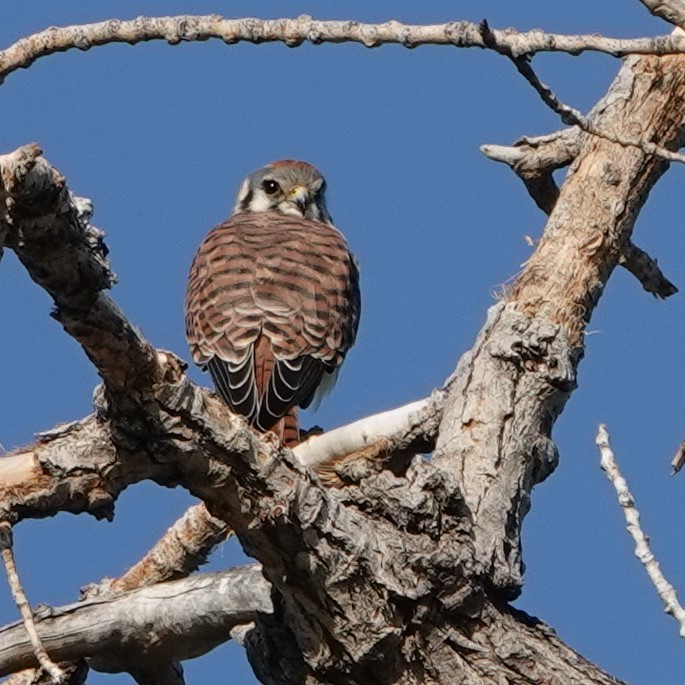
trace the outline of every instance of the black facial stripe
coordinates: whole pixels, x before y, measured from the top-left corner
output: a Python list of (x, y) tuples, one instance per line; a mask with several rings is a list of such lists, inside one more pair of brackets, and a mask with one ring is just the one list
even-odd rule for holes
[(249, 207), (253, 198), (253, 191), (254, 190), (250, 189), (241, 202), (241, 206), (240, 204), (242, 210), (247, 210)]

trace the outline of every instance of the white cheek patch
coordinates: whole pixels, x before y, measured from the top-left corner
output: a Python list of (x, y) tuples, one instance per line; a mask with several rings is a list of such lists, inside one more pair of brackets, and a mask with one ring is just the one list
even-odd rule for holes
[(302, 211), (298, 207), (287, 201), (284, 201), (278, 204), (278, 211), (283, 214), (288, 215), (295, 216), (301, 218), (303, 217)]
[(255, 189), (248, 208), (251, 212), (262, 212), (267, 211), (273, 208), (271, 201), (261, 189)]

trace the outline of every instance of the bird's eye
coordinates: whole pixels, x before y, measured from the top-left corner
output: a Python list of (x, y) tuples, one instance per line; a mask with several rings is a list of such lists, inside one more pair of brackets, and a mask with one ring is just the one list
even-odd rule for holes
[(269, 179), (263, 181), (262, 186), (265, 192), (269, 195), (273, 195), (280, 190), (280, 185), (276, 181)]

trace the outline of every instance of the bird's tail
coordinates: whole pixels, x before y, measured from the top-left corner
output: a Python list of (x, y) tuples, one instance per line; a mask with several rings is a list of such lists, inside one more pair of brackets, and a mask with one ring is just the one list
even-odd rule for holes
[(277, 435), (282, 445), (291, 449), (300, 442), (300, 436), (297, 415), (297, 411), (296, 407), (292, 407), (277, 423), (272, 426), (269, 430)]
[[(255, 344), (254, 354), (255, 364), (255, 380), (257, 387), (258, 395), (262, 397), (269, 382), (275, 363), (273, 352), (268, 338), (264, 335), (260, 334)], [(291, 407), (286, 414), (267, 430), (276, 434), (283, 446), (292, 448), (299, 443), (300, 439), (296, 407)]]

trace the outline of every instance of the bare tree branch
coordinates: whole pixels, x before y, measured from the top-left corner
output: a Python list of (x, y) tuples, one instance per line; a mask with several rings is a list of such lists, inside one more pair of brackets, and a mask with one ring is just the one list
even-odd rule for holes
[[(189, 508), (142, 559), (118, 579), (104, 581), (82, 589), (82, 597), (114, 597), (126, 592), (168, 580), (186, 577), (204, 563), (215, 546), (232, 533), (224, 522), (210, 515), (203, 503)], [(137, 682), (145, 682), (146, 677), (154, 683), (173, 682), (181, 683), (183, 676), (180, 664), (170, 664), (156, 665), (151, 675), (145, 672), (135, 672)], [(81, 677), (80, 662), (72, 663), (64, 662), (59, 665), (67, 674), (67, 685), (79, 685), (81, 681), (74, 678)], [(29, 683), (40, 676), (33, 670), (22, 672)], [(24, 681), (14, 676), (7, 681), (7, 685), (23, 685)]]
[(50, 677), (56, 685), (64, 684), (66, 680), (66, 675), (58, 665), (49, 656), (36, 630), (33, 613), (18, 576), (13, 552), (12, 531), (11, 526), (3, 520), (0, 524), (0, 552), (5, 568), (12, 595), (22, 617), (21, 627), (28, 637), (28, 643), (33, 654), (39, 665)]
[[(79, 341), (111, 391), (131, 400), (146, 388), (136, 387), (141, 381), (147, 387), (161, 379), (161, 371), (155, 351), (102, 291), (114, 285), (115, 277), (107, 261), (102, 232), (90, 224), (92, 206), (89, 200), (74, 197), (68, 189), (61, 174), (46, 162), (38, 145), (28, 145), (0, 158), (0, 175), (4, 184), (0, 194), (8, 198), (6, 245), (13, 249), (33, 279), (53, 297), (55, 308), (53, 315), (73, 337)], [(48, 231), (51, 240), (44, 239)]]
[[(501, 531), (517, 531), (529, 505), (530, 486), (544, 479), (555, 467), (558, 456), (549, 431), (575, 386), (577, 365), (583, 353), (583, 333), (605, 285), (631, 236), (634, 221), (650, 189), (667, 168), (667, 163), (635, 147), (622, 147), (593, 136), (587, 137), (554, 207), (540, 243), (506, 296), (506, 303), (492, 309), (487, 322), (472, 350), (462, 358), (450, 386), (434, 462), (458, 475), (466, 501), (474, 517), (477, 557), (493, 567), (493, 583), (514, 592), (520, 581), (520, 541), (516, 535), (503, 541)], [(592, 110), (593, 127), (603, 130), (640, 131), (639, 137), (665, 147), (679, 147), (682, 140), (682, 108), (685, 104), (685, 61), (679, 57), (627, 58), (605, 98)]]
[[(61, 283), (56, 272), (41, 273), (53, 239), (34, 222), (37, 215), (56, 225), (57, 237), (79, 225), (69, 249), (83, 255), (84, 270), (92, 275), (102, 250), (84, 250), (79, 244), (89, 236), (84, 214), (60, 197), (64, 188), (34, 154), (31, 170), (22, 173), (17, 162), (0, 160), (16, 183), (2, 183), (10, 208), (6, 238), (38, 282), (53, 295), (66, 329), (81, 341), (105, 380), (106, 390), (96, 398), (97, 415), (45, 437), (39, 445), (1, 460), (0, 508), (8, 520), (65, 509), (111, 515), (112, 503), (122, 488), (140, 477), (183, 486), (205, 502), (210, 512), (234, 528), (246, 552), (258, 558), (272, 587), (273, 613), (255, 615), (245, 643), (260, 678), (270, 683), (301, 682), (319, 685), (342, 673), (351, 682), (368, 682), (382, 662), (385, 681), (405, 685), (430, 677), (438, 683), (453, 683), (456, 663), (465, 683), (494, 678), (532, 684), (557, 680), (560, 669), (569, 684), (613, 682), (526, 617), (507, 608), (502, 599), (516, 595), (521, 585), (520, 524), (528, 508), (531, 489), (554, 469), (558, 455), (549, 432), (574, 387), (584, 330), (603, 287), (630, 238), (633, 222), (647, 193), (667, 165), (641, 148), (626, 148), (586, 135), (538, 248), (506, 298), (491, 309), (486, 325), (448, 383), (434, 462), (415, 460), (402, 473), (368, 471), (339, 490), (327, 488), (268, 435), (259, 438), (208, 394), (189, 383), (173, 354), (157, 353), (103, 298), (108, 267), (84, 280), (72, 268)], [(678, 147), (685, 94), (685, 58), (627, 59), (615, 85), (623, 97), (608, 96), (591, 115), (592, 125), (634, 133), (660, 147)], [(114, 655), (98, 666), (133, 669), (139, 678), (174, 678), (176, 654), (160, 655), (139, 671)], [(492, 32), (488, 47), (521, 56), (497, 40), (521, 35)], [(265, 23), (250, 25), (252, 40), (279, 40), (263, 33)], [(191, 20), (175, 38), (203, 38)], [(141, 20), (140, 40), (155, 37), (153, 20)], [(31, 198), (29, 178), (48, 191)], [(375, 46), (379, 38), (365, 28), (364, 43)], [(23, 57), (37, 58), (26, 43)], [(468, 33), (473, 25), (449, 25)], [(59, 49), (44, 35), (48, 51)], [(150, 649), (149, 643), (139, 643), (138, 652)]]
[[(648, 154), (652, 154), (669, 161), (685, 163), (685, 155), (670, 150), (664, 147), (656, 145), (652, 142), (641, 138), (623, 134), (619, 135), (614, 131), (602, 128), (592, 118), (586, 117), (579, 111), (563, 103), (555, 94), (550, 87), (541, 81), (531, 66), (529, 55), (508, 55), (519, 72), (537, 92), (544, 103), (560, 116), (563, 123), (570, 126), (577, 126), (585, 132), (605, 139), (623, 146), (634, 146)], [(493, 43), (494, 39), (487, 24), (483, 22), (484, 39), (489, 43)]]
[(21, 68), (26, 68), (41, 57), (76, 48), (86, 50), (99, 45), (124, 42), (130, 44), (153, 40), (164, 40), (171, 44), (215, 38), (230, 44), (240, 42), (282, 42), (293, 48), (307, 41), (313, 44), (355, 42), (371, 48), (387, 44), (399, 44), (409, 48), (425, 45), (445, 45), (454, 47), (492, 49), (515, 57), (543, 52), (565, 52), (576, 55), (586, 51), (595, 51), (621, 57), (631, 54), (667, 55), (685, 53), (685, 40), (677, 35), (649, 38), (617, 39), (596, 35), (567, 35), (546, 33), (539, 30), (520, 32), (513, 29), (490, 29), (491, 40), (484, 40), (481, 24), (465, 21), (436, 25), (408, 25), (393, 21), (381, 24), (366, 24), (354, 21), (317, 21), (306, 15), (293, 19), (262, 20), (253, 18), (229, 19), (216, 15), (199, 16), (184, 15), (164, 17), (141, 17), (127, 21), (116, 19), (78, 26), (54, 27), (21, 39), (0, 53), (0, 83), (10, 74)]
[[(665, 163), (636, 148), (618, 146), (596, 138), (586, 144), (584, 154), (575, 161), (574, 171), (565, 184), (579, 191), (568, 195), (572, 202), (556, 205), (538, 249), (526, 266), (510, 295), (520, 310), (531, 314), (542, 311), (579, 337), (601, 293), (602, 286), (619, 260), (623, 244), (628, 245), (635, 217), (649, 189), (666, 169)], [(682, 141), (683, 133), (678, 112), (685, 96), (679, 58), (646, 58), (628, 58), (608, 95), (593, 109), (594, 126), (602, 129), (641, 130), (640, 138), (658, 141), (660, 146), (679, 147)], [(654, 67), (660, 76), (667, 73), (674, 80), (663, 90), (652, 79), (644, 79), (650, 95), (635, 86), (637, 80)], [(634, 94), (626, 98), (612, 98), (612, 92), (631, 83)], [(593, 217), (593, 222), (581, 229), (574, 217)], [(639, 108), (632, 107), (639, 91), (643, 99)], [(550, 269), (548, 259), (555, 255), (555, 268)], [(615, 172), (619, 163), (623, 166), (620, 177)]]
[(165, 470), (123, 451), (118, 454), (108, 425), (91, 415), (85, 419), (62, 426), (44, 436), (31, 448), (18, 450), (0, 458), (0, 518), (15, 522), (25, 517), (37, 518), (54, 515), (56, 511), (87, 512), (99, 518), (112, 519), (114, 502), (119, 493), (130, 484), (146, 478), (154, 479), (156, 474), (163, 478)]
[(640, 524), (640, 515), (635, 505), (634, 499), (626, 481), (619, 469), (609, 443), (609, 437), (605, 424), (600, 424), (596, 439), (596, 443), (601, 453), (601, 466), (616, 492), (619, 503), (623, 510), (627, 525), (627, 529), (635, 543), (635, 555), (646, 570), (663, 603), (665, 612), (674, 618), (680, 626), (680, 637), (685, 638), (685, 609), (679, 604), (675, 590), (671, 584), (665, 578), (649, 546), (649, 538), (643, 531)]
[(328, 484), (333, 485), (358, 481), (385, 468), (392, 468), (393, 462), (398, 470), (405, 471), (410, 459), (418, 453), (431, 452), (434, 448), (442, 415), (444, 393), (436, 390), (431, 397), (385, 412), (367, 417), (348, 425), (311, 437), (293, 449), (293, 454), (303, 465), (315, 468), (320, 477)]
[(622, 251), (618, 263), (625, 268), (636, 277), (646, 291), (652, 294), (656, 297), (664, 299), (678, 292), (678, 288), (665, 277), (658, 266), (657, 261), (632, 243), (628, 243)]
[[(258, 612), (271, 612), (270, 588), (257, 565), (227, 570), (218, 574), (206, 574), (140, 589), (115, 598), (95, 598), (48, 611), (37, 619), (37, 628), (40, 638), (54, 658), (63, 662), (88, 657), (91, 668), (105, 672), (133, 672), (144, 678), (146, 673), (170, 671), (167, 665), (203, 654), (229, 639), (231, 627), (255, 620)], [(0, 676), (36, 665), (36, 657), (20, 623), (0, 628)]]
[[(374, 539), (380, 528), (385, 530), (386, 535), (395, 525), (376, 522), (373, 527), (360, 519), (354, 526), (349, 518), (352, 512), (347, 508), (357, 502), (366, 506), (372, 501), (375, 509), (384, 506), (381, 494), (397, 493), (392, 508), (385, 515), (390, 517), (390, 521), (400, 522), (405, 519), (413, 532), (411, 538), (419, 540), (424, 536), (420, 532), (422, 527), (417, 525), (416, 517), (422, 518), (431, 511), (424, 508), (432, 499), (426, 499), (427, 492), (432, 492), (439, 496), (440, 510), (435, 512), (439, 519), (441, 529), (449, 524), (448, 515), (452, 507), (448, 493), (442, 489), (434, 471), (426, 466), (419, 465), (414, 475), (410, 477), (408, 490), (404, 486), (404, 479), (397, 479), (386, 473), (367, 479), (361, 488), (358, 486), (346, 488), (340, 493), (343, 499), (336, 503), (338, 498), (319, 504), (312, 500), (312, 495), (319, 490), (303, 490), (290, 488), (288, 498), (282, 498), (274, 493), (270, 497), (277, 497), (281, 511), (275, 512), (274, 503), (264, 496), (263, 484), (258, 483), (254, 486), (260, 494), (258, 500), (263, 505), (261, 513), (255, 511), (255, 517), (251, 519), (256, 529), (263, 528), (265, 534), (270, 529), (269, 520), (263, 517), (269, 511), (279, 523), (275, 539), (270, 534), (263, 545), (252, 546), (253, 550), (261, 550), (260, 555), (264, 554), (264, 549), (272, 549), (271, 567), (286, 549), (292, 556), (292, 560), (299, 572), (274, 569), (274, 578), (279, 580), (279, 584), (287, 580), (287, 586), (301, 579), (303, 584), (296, 594), (299, 603), (303, 601), (312, 622), (311, 629), (318, 625), (319, 615), (317, 606), (321, 598), (312, 596), (312, 585), (307, 582), (307, 576), (297, 564), (297, 560), (303, 558), (292, 548), (293, 538), (289, 535), (285, 537), (284, 527), (289, 507), (299, 507), (296, 500), (302, 498), (307, 505), (305, 510), (316, 515), (317, 527), (323, 524), (322, 516), (330, 519), (330, 525), (323, 525), (324, 536), (321, 541), (337, 541), (328, 554), (335, 552), (336, 562), (329, 566), (330, 562), (323, 566), (317, 565), (320, 574), (326, 567), (336, 571), (327, 592), (331, 592), (335, 587), (340, 589), (334, 593), (338, 602), (344, 602), (346, 584), (343, 579), (347, 574), (352, 573), (356, 579), (362, 570), (354, 564), (349, 566), (351, 560), (361, 558), (368, 559), (367, 543), (373, 549), (378, 547), (380, 541)], [(524, 649), (526, 654), (541, 656), (544, 649), (550, 663), (557, 663), (559, 659), (567, 661), (563, 654), (573, 655), (571, 671), (580, 682), (589, 682), (607, 683), (613, 682), (560, 644), (550, 646), (547, 642), (546, 634), (529, 630), (525, 623), (516, 628), (517, 620), (512, 617), (507, 620), (507, 633), (510, 638), (516, 634), (520, 638), (519, 650)], [(424, 585), (425, 581), (410, 568), (396, 569), (389, 569), (387, 564), (391, 562), (391, 557), (381, 546), (378, 551), (382, 554), (369, 570), (372, 577), (380, 579), (383, 583), (390, 582), (396, 593), (407, 583), (405, 593), (410, 587), (412, 595), (430, 593), (430, 586)], [(442, 550), (442, 543), (433, 537), (426, 538), (421, 554), (407, 550), (407, 554), (411, 554), (413, 559), (424, 559), (427, 569), (431, 564), (430, 557), (436, 553), (443, 560), (440, 565), (446, 575), (438, 579), (443, 590), (449, 590), (449, 584), (444, 583), (446, 578), (459, 579), (459, 584), (465, 583), (468, 576), (465, 567), (457, 572), (445, 568), (445, 563), (455, 555), (466, 540), (456, 541), (454, 535), (444, 536), (444, 543), (450, 548)], [(264, 648), (266, 638), (269, 634), (265, 618), (259, 617), (256, 622), (255, 634), (249, 633), (248, 648)], [(284, 483), (292, 483), (294, 472), (285, 478), (277, 472), (288, 465), (271, 463), (268, 458), (263, 467), (275, 480), (269, 482)], [(468, 668), (475, 673), (481, 672), (481, 668), (489, 668), (479, 655), (480, 651), (467, 650), (467, 658), (470, 653), (474, 658)], [(312, 547), (314, 530), (310, 528), (308, 535), (308, 556), (315, 558), (326, 550), (318, 544)], [(462, 595), (466, 588), (465, 584), (460, 591), (450, 590), (445, 600), (458, 605), (463, 601)], [(512, 655), (514, 659), (504, 656), (499, 668), (506, 669), (518, 669), (516, 657)], [(532, 675), (550, 673), (546, 664), (538, 663), (535, 668), (535, 672), (523, 682), (536, 682)], [(361, 606), (357, 608), (367, 621), (371, 620), (378, 608)], [(219, 474), (216, 481), (210, 480), (207, 484), (208, 489), (215, 492), (221, 491), (216, 487), (226, 475)], [(498, 635), (500, 629), (494, 620), (501, 615), (497, 612), (492, 614), (493, 623), (489, 628)], [(382, 615), (377, 627), (387, 630), (389, 616)], [(354, 532), (355, 539), (344, 542), (347, 538), (343, 532), (348, 529)], [(194, 641), (194, 632), (185, 633), (185, 640), (191, 645)], [(242, 508), (251, 501), (247, 492), (242, 501)], [(354, 642), (348, 643), (348, 649), (353, 644), (359, 644), (359, 635), (355, 635)], [(453, 640), (465, 640), (457, 633), (453, 633)], [(251, 536), (244, 537), (244, 541), (257, 543)], [(211, 427), (203, 426), (203, 432), (208, 430), (211, 436)], [(229, 459), (229, 463), (235, 463), (235, 453)], [(484, 634), (482, 638), (487, 646), (488, 636)], [(63, 634), (65, 629), (61, 628), (56, 633)], [(373, 536), (369, 541), (364, 540), (369, 535)], [(73, 484), (72, 490), (77, 488), (79, 484)], [(417, 572), (425, 566), (423, 561)], [(279, 612), (283, 611), (283, 606), (279, 604)], [(260, 458), (260, 462), (267, 455), (263, 454)], [(456, 605), (452, 604), (452, 610), (456, 610)], [(422, 487), (425, 478), (429, 479)], [(319, 563), (325, 563), (323, 557)], [(106, 667), (102, 663), (97, 667)], [(76, 610), (81, 605), (74, 605)], [(429, 490), (423, 491), (427, 485)], [(349, 547), (349, 555), (345, 551)], [(593, 674), (590, 681), (589, 673)], [(191, 471), (196, 468), (191, 465)], [(341, 507), (344, 501), (347, 505)], [(439, 630), (444, 631), (443, 625)]]
[[(559, 190), (552, 176), (552, 172), (556, 169), (569, 164), (577, 156), (581, 142), (581, 134), (578, 128), (572, 128), (544, 136), (520, 139), (512, 146), (484, 145), (480, 149), (488, 158), (509, 165), (522, 180), (539, 208), (549, 215), (553, 210), (559, 195)], [(657, 261), (632, 243), (628, 243), (621, 251), (619, 264), (635, 276), (646, 291), (660, 298), (666, 298), (678, 292), (678, 288), (666, 278), (658, 267)]]
[[(223, 642), (229, 639), (230, 625), (241, 625), (252, 616), (268, 615), (272, 609), (269, 584), (260, 574), (258, 567), (252, 566), (151, 587), (113, 600), (93, 600), (55, 609), (39, 621), (39, 631), (52, 650), (60, 654), (71, 654), (85, 640), (94, 665), (108, 672), (134, 671), (139, 682), (148, 682), (137, 671), (139, 660), (151, 665), (177, 650), (185, 658), (210, 650), (214, 640)], [(489, 643), (517, 645), (515, 649), (501, 651), (500, 661), (503, 671), (522, 683), (539, 683), (552, 673), (564, 672), (572, 685), (617, 685), (617, 681), (602, 672), (560, 642), (554, 633), (541, 622), (520, 612), (488, 604), (483, 614), (482, 634), (471, 633), (479, 642), (471, 642), (454, 631), (442, 634), (452, 640), (458, 640), (461, 648), (460, 668), (477, 682), (489, 676), (488, 663), (482, 656)], [(9, 626), (0, 630), (0, 673), (13, 669), (16, 664), (31, 662), (31, 655), (17, 627)], [(186, 638), (181, 645), (178, 629), (168, 630), (177, 618)], [(98, 641), (99, 632), (111, 620), (115, 630), (110, 630)], [(254, 629), (246, 634), (249, 642), (258, 638)], [(551, 660), (553, 666), (550, 672), (547, 665)], [(149, 639), (154, 634), (158, 640)]]
[(682, 0), (639, 0), (649, 10), (651, 14), (664, 20), (678, 27), (685, 28), (685, 2)]
[[(204, 504), (198, 504), (189, 508), (180, 519), (173, 524), (147, 554), (121, 577), (105, 584), (107, 592), (116, 594), (187, 576), (204, 563), (213, 549), (233, 533), (225, 522), (211, 515)], [(98, 594), (102, 594), (105, 588), (96, 585)]]
[[(123, 489), (141, 480), (150, 479), (165, 482), (173, 477), (171, 464), (154, 464), (154, 453), (142, 459), (126, 450), (117, 450), (110, 424), (93, 415), (40, 434), (38, 442), (0, 457), (0, 514), (13, 521), (51, 515), (57, 511), (88, 512), (99, 518), (112, 518), (114, 502)], [(328, 483), (355, 482), (394, 463), (408, 465), (408, 461), (415, 453), (432, 451), (437, 434), (444, 396), (437, 390), (431, 398), (363, 419), (354, 423), (308, 439), (293, 450), (293, 456), (303, 465), (316, 468)], [(112, 582), (112, 590), (118, 592), (176, 577), (195, 567), (212, 546), (224, 539), (227, 533), (225, 524), (198, 505), (190, 509), (167, 533), (143, 560), (130, 569), (123, 577)], [(231, 415), (224, 406), (197, 387), (204, 405), (211, 408), (220, 422)], [(383, 442), (383, 453), (365, 454), (364, 448)], [(237, 426), (242, 420), (234, 418)]]
[(583, 134), (578, 127), (574, 127), (543, 136), (521, 138), (511, 146), (483, 145), (480, 150), (490, 159), (509, 165), (522, 180), (531, 196), (539, 208), (549, 216), (557, 201), (559, 190), (552, 175), (555, 170), (569, 165), (580, 152)]

